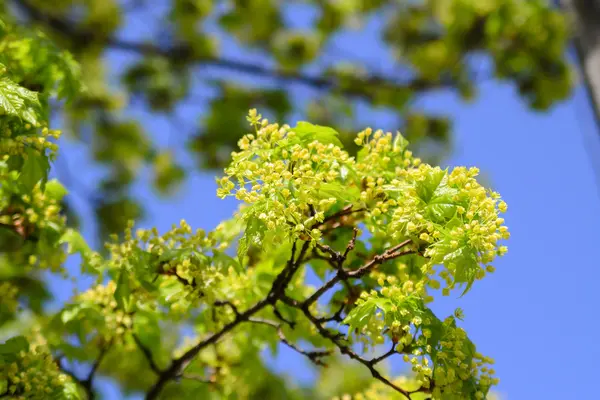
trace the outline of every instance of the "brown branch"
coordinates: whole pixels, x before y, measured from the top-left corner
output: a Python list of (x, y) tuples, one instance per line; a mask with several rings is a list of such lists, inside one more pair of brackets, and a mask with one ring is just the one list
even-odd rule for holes
[(212, 378), (206, 378), (197, 374), (193, 374), (187, 373), (186, 374), (182, 374), (180, 377), (184, 379), (192, 380), (203, 383), (210, 384), (214, 384), (215, 382), (216, 381)]
[(328, 317), (320, 317), (316, 319), (321, 323), (331, 322), (332, 321), (340, 322), (344, 319), (341, 316), (345, 308), (346, 304), (342, 302), (340, 307), (332, 316)]
[(292, 321), (284, 317), (281, 313), (277, 308), (276, 305), (273, 305), (273, 311), (275, 316), (280, 320), (288, 325), (292, 329), (294, 329), (296, 325), (296, 321)]
[(353, 230), (353, 236), (351, 240), (349, 242), (342, 256), (342, 259), (345, 260), (350, 252), (352, 250), (355, 248), (357, 236), (359, 231), (358, 228), (354, 227)]
[(319, 299), (322, 295), (333, 287), (339, 282), (349, 278), (355, 279), (363, 276), (376, 266), (390, 260), (401, 256), (416, 253), (412, 250), (401, 252), (398, 250), (411, 243), (411, 239), (408, 239), (403, 242), (387, 250), (382, 254), (376, 256), (370, 261), (356, 270), (351, 271), (347, 271), (342, 268), (338, 269), (338, 273), (327, 282), (304, 301), (304, 307), (307, 307)]
[(371, 361), (363, 358), (356, 353), (347, 345), (342, 342), (340, 338), (340, 333), (333, 333), (322, 325), (316, 317), (311, 314), (307, 307), (302, 307), (301, 309), (304, 314), (317, 329), (322, 336), (328, 339), (337, 346), (341, 353), (344, 354), (366, 366), (369, 370), (374, 378), (378, 380), (402, 394), (407, 398), (410, 399), (410, 392), (396, 385), (382, 375), (374, 366)]
[(288, 340), (285, 335), (282, 329), (280, 324), (268, 320), (256, 318), (251, 318), (248, 322), (252, 322), (271, 326), (277, 330), (278, 336), (281, 342), (293, 350), (307, 357), (310, 361), (316, 365), (323, 366), (327, 365), (322, 361), (322, 358), (330, 355), (332, 351), (326, 350), (316, 350), (310, 351), (304, 350), (299, 347)]
[(240, 314), (238, 308), (230, 301), (217, 301), (213, 303), (214, 306), (219, 307), (226, 306), (230, 308), (234, 313), (237, 317)]
[(95, 399), (95, 394), (93, 390), (93, 382), (96, 372), (105, 356), (112, 344), (111, 341), (102, 348), (100, 350), (98, 357), (92, 365), (91, 369), (86, 379), (80, 382), (85, 391), (87, 395), (89, 400)]
[[(201, 350), (212, 344), (216, 343), (225, 335), (231, 331), (240, 324), (248, 321), (252, 316), (260, 311), (270, 304), (274, 304), (280, 297), (284, 295), (285, 288), (302, 262), (304, 256), (309, 246), (310, 242), (305, 242), (297, 259), (295, 259), (296, 247), (296, 242), (294, 242), (290, 259), (282, 271), (277, 275), (267, 296), (245, 311), (236, 313), (234, 320), (228, 323), (219, 330), (197, 344), (190, 349), (181, 356), (173, 360), (170, 366), (161, 372), (158, 379), (145, 396), (147, 400), (156, 399), (166, 384), (171, 380), (181, 375), (183, 371)], [(222, 302), (222, 304), (232, 306), (227, 302)]]
[[(359, 278), (363, 276), (376, 266), (388, 260), (408, 254), (413, 254), (414, 251), (401, 251), (399, 250), (411, 243), (410, 239), (390, 248), (380, 255), (373, 257), (373, 259), (356, 270), (352, 271), (346, 271), (340, 268), (337, 274), (305, 300), (301, 302), (295, 300), (288, 297), (282, 297), (282, 301), (289, 305), (300, 309), (311, 323), (316, 327), (320, 335), (330, 340), (337, 346), (341, 353), (346, 355), (366, 366), (370, 371), (373, 377), (402, 394), (408, 399), (410, 399), (411, 392), (399, 387), (386, 378), (375, 368), (375, 364), (392, 355), (395, 351), (395, 344), (392, 350), (379, 357), (369, 360), (360, 356), (355, 352), (346, 344), (342, 342), (343, 333), (337, 332), (333, 332), (323, 326), (324, 320), (313, 315), (310, 311), (310, 305), (314, 303), (322, 295), (340, 281), (351, 278)], [(418, 391), (425, 391), (424, 387)]]
[(55, 362), (59, 369), (64, 373), (70, 377), (78, 384), (83, 387), (83, 381), (79, 378), (70, 370), (63, 366), (61, 362), (64, 357), (64, 356), (61, 355), (56, 357)]
[(396, 343), (393, 343), (391, 349), (385, 353), (378, 357), (369, 360), (370, 365), (375, 365), (386, 359), (396, 353)]
[(154, 372), (158, 375), (160, 375), (163, 371), (155, 362), (152, 353), (149, 348), (144, 345), (136, 334), (133, 334), (132, 336), (138, 347), (142, 352), (153, 372)]
[(190, 349), (181, 356), (173, 360), (170, 366), (161, 373), (158, 379), (146, 395), (146, 400), (156, 399), (161, 391), (168, 381), (180, 375), (185, 368), (196, 356), (199, 352), (208, 346), (216, 342), (233, 329), (243, 322), (248, 321), (249, 318), (269, 304), (266, 299), (257, 303), (245, 311), (237, 315), (235, 319), (226, 325), (219, 331), (213, 334)]
[(365, 78), (354, 77), (350, 84), (332, 76), (318, 76), (308, 75), (295, 71), (288, 71), (264, 66), (239, 60), (194, 54), (193, 47), (185, 43), (166, 48), (161, 47), (151, 42), (133, 42), (115, 37), (105, 38), (98, 36), (96, 32), (79, 28), (75, 22), (67, 20), (42, 12), (28, 0), (12, 0), (34, 22), (40, 23), (55, 32), (69, 38), (75, 46), (85, 46), (89, 43), (96, 43), (103, 44), (115, 50), (131, 52), (146, 56), (154, 56), (163, 57), (169, 60), (187, 60), (199, 66), (214, 67), (240, 72), (250, 75), (275, 79), (280, 81), (293, 82), (319, 90), (335, 91), (343, 95), (373, 101), (375, 89), (422, 91), (453, 86), (453, 81), (437, 83), (419, 77), (404, 81), (398, 81), (391, 77), (373, 74)]
[(319, 225), (322, 226), (333, 220), (335, 220), (343, 216), (344, 216), (365, 211), (364, 209), (353, 209), (353, 205), (351, 204), (347, 206), (346, 206), (341, 210), (338, 212), (324, 218), (323, 222)]

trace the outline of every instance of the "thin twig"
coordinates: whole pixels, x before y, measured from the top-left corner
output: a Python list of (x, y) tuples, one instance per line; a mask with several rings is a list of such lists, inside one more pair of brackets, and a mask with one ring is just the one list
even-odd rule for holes
[(396, 343), (393, 343), (391, 349), (385, 353), (378, 357), (369, 360), (369, 364), (371, 365), (375, 365), (386, 359), (396, 353)]
[(173, 360), (171, 364), (167, 369), (163, 370), (158, 379), (146, 394), (146, 400), (152, 400), (157, 398), (165, 385), (171, 380), (180, 375), (182, 372), (196, 356), (199, 352), (208, 346), (217, 342), (225, 335), (242, 323), (248, 321), (252, 316), (260, 311), (270, 304), (274, 304), (280, 297), (284, 295), (285, 288), (293, 276), (294, 272), (298, 269), (309, 246), (309, 242), (305, 242), (297, 259), (295, 259), (296, 247), (296, 243), (293, 244), (291, 256), (285, 268), (277, 275), (267, 296), (245, 311), (237, 313), (234, 320), (228, 323), (220, 330), (197, 344), (190, 349), (181, 356)]
[(95, 399), (95, 394), (93, 390), (93, 381), (96, 373), (101, 363), (111, 346), (113, 342), (110, 342), (100, 350), (98, 357), (92, 365), (91, 369), (86, 379), (80, 382), (85, 390), (89, 400)]
[(332, 351), (326, 350), (316, 350), (310, 351), (304, 350), (299, 347), (288, 340), (285, 335), (280, 325), (272, 321), (267, 320), (259, 318), (251, 318), (248, 322), (252, 322), (271, 326), (277, 330), (278, 336), (281, 342), (293, 350), (305, 356), (313, 363), (320, 366), (324, 366), (326, 365), (322, 360), (322, 358), (330, 355)]
[(192, 380), (208, 384), (214, 384), (215, 380), (211, 378), (206, 378), (197, 374), (185, 373), (187, 374), (182, 374), (180, 377), (184, 379)]
[(234, 313), (237, 317), (240, 314), (237, 307), (230, 301), (224, 300), (226, 301), (217, 301), (213, 303), (213, 305), (219, 307), (224, 306), (228, 306)]
[(158, 375), (160, 375), (163, 371), (155, 362), (152, 353), (149, 348), (144, 345), (136, 334), (132, 334), (133, 338), (137, 345), (144, 355), (153, 372), (154, 372)]
[(273, 311), (275, 316), (280, 320), (288, 325), (292, 329), (294, 329), (296, 325), (296, 321), (292, 321), (284, 317), (281, 313), (277, 308), (276, 305), (273, 305)]
[(328, 317), (321, 317), (316, 319), (321, 323), (324, 323), (333, 321), (340, 322), (344, 320), (341, 316), (346, 306), (346, 304), (342, 302), (340, 307), (332, 316)]

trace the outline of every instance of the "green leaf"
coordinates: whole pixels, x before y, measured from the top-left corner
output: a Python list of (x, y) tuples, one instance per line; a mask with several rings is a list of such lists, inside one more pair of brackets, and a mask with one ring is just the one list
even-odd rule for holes
[(11, 252), (19, 249), (23, 245), (24, 241), (23, 237), (18, 234), (12, 229), (6, 226), (0, 225), (0, 252)]
[(366, 325), (367, 325), (371, 318), (375, 313), (378, 306), (372, 297), (364, 302), (354, 307), (344, 320), (343, 323), (349, 325), (349, 332), (356, 329), (360, 329)]
[(63, 198), (68, 192), (66, 188), (56, 179), (52, 179), (46, 183), (45, 190), (45, 194), (52, 199), (58, 202), (60, 202)]
[(79, 361), (85, 361), (89, 360), (90, 356), (87, 350), (81, 347), (73, 345), (65, 341), (59, 343), (55, 348), (62, 354), (70, 361), (78, 360)]
[(455, 264), (454, 281), (456, 283), (465, 283), (466, 285), (461, 297), (465, 295), (470, 289), (476, 278), (477, 272), (480, 267), (477, 261), (476, 255), (473, 249), (468, 245), (464, 245), (449, 253), (444, 256), (443, 261), (444, 265), (451, 263)]
[(37, 109), (40, 105), (37, 93), (29, 90), (17, 84), (8, 78), (5, 77), (0, 79), (0, 110), (2, 114), (15, 116), (28, 122), (35, 126), (38, 124), (37, 115)]
[(156, 313), (145, 309), (140, 309), (135, 312), (133, 326), (136, 334), (141, 343), (149, 349), (155, 349), (160, 348), (161, 338), (161, 330), (158, 321), (158, 317)]
[(431, 196), (426, 207), (427, 212), (429, 217), (436, 222), (442, 222), (451, 220), (455, 216), (458, 203), (453, 199), (459, 192), (458, 190), (447, 185), (447, 176), (444, 177)]
[(432, 198), (435, 192), (438, 188), (446, 175), (446, 170), (438, 170), (434, 169), (427, 172), (424, 179), (417, 184), (416, 189), (418, 197), (422, 199), (424, 203), (428, 204)]
[(221, 251), (213, 250), (213, 263), (218, 269), (223, 271), (227, 271), (228, 267), (233, 266), (236, 271), (241, 273), (242, 269), (240, 263), (232, 257)]
[(17, 353), (21, 351), (29, 351), (29, 344), (24, 336), (18, 336), (7, 340), (4, 344), (0, 344), (0, 354), (12, 354)]
[(189, 248), (178, 248), (174, 249), (169, 249), (164, 251), (159, 258), (158, 261), (160, 263), (168, 261), (175, 261), (179, 260), (183, 257), (189, 257), (193, 253), (193, 249)]
[(68, 400), (82, 400), (83, 398), (79, 390), (76, 382), (72, 381), (68, 381), (62, 384), (62, 386), (61, 399)]
[(337, 182), (332, 182), (328, 183), (324, 183), (320, 184), (317, 191), (319, 199), (328, 198), (332, 197), (342, 201), (348, 202), (352, 202), (358, 199), (360, 195), (360, 191), (355, 187), (350, 187)]
[(176, 296), (185, 291), (185, 287), (178, 281), (173, 279), (165, 282), (161, 284), (159, 288), (161, 296), (165, 299), (166, 302), (170, 302), (172, 298)]
[(35, 150), (33, 148), (27, 147), (26, 152), (27, 157), (24, 162), (19, 178), (19, 180), (23, 185), (27, 191), (31, 191), (36, 184), (40, 181), (45, 183), (50, 166), (48, 159), (46, 155)]
[(338, 132), (331, 128), (312, 124), (304, 121), (299, 121), (296, 126), (290, 130), (296, 133), (299, 140), (304, 143), (308, 143), (316, 140), (324, 144), (329, 144), (331, 143), (343, 149), (343, 145), (337, 136), (339, 136)]
[(408, 147), (409, 143), (403, 136), (400, 132), (397, 132), (393, 142), (393, 150), (402, 153)]
[(79, 253), (83, 255), (88, 253), (90, 250), (89, 246), (85, 240), (78, 231), (70, 228), (69, 227), (59, 240), (59, 244), (68, 243), (68, 253), (70, 254)]
[(358, 151), (357, 155), (357, 159), (356, 157), (357, 162), (363, 162), (364, 159), (369, 153), (370, 152), (368, 147), (363, 147)]
[(128, 312), (131, 311), (131, 307), (133, 306), (133, 302), (131, 296), (131, 287), (129, 279), (129, 273), (123, 269), (120, 274), (116, 289), (115, 290), (114, 297), (116, 301), (119, 308), (124, 310)]
[(267, 229), (265, 224), (255, 215), (250, 215), (247, 221), (246, 228), (242, 237), (239, 241), (238, 246), (237, 255), (239, 264), (243, 265), (245, 256), (250, 246), (251, 245), (262, 246), (262, 241), (265, 235)]

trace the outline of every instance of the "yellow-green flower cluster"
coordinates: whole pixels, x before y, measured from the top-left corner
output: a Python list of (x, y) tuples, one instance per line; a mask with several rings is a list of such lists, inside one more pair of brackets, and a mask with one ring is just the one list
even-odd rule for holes
[(240, 272), (236, 261), (224, 252), (239, 233), (239, 225), (236, 221), (220, 224), (215, 230), (208, 233), (201, 229), (194, 231), (183, 219), (178, 226), (173, 225), (172, 229), (162, 235), (155, 229), (140, 229), (133, 233), (131, 223), (122, 241), (115, 241), (106, 245), (110, 255), (107, 264), (110, 271), (132, 271), (133, 275), (153, 282), (157, 274), (160, 278), (157, 282), (158, 293), (151, 293), (139, 286), (135, 288), (137, 297), (143, 294), (149, 299), (158, 297), (169, 305), (169, 312), (174, 316), (185, 316), (191, 306), (203, 303), (211, 304), (216, 300), (230, 298), (238, 302), (242, 301), (236, 296), (242, 291), (252, 287), (251, 271)]
[(43, 190), (40, 183), (36, 184), (30, 193), (21, 193), (17, 171), (9, 171), (6, 162), (9, 156), (5, 156), (0, 162), (0, 225), (12, 231), (15, 238), (20, 238), (8, 254), (12, 263), (30, 267), (48, 268), (56, 272), (64, 272), (62, 265), (66, 258), (66, 254), (58, 244), (59, 239), (66, 228), (66, 219), (61, 213), (59, 200), (48, 192)]
[[(472, 385), (466, 384), (469, 380), (473, 380), (477, 389), (471, 395), (478, 399), (483, 399), (490, 387), (498, 384), (499, 380), (494, 377), (496, 371), (489, 366), (494, 363), (493, 359), (486, 357), (475, 351), (475, 347), (468, 339), (466, 333), (462, 328), (454, 326), (453, 319), (444, 321), (443, 335), (438, 344), (434, 359), (435, 367), (433, 374), (435, 385), (433, 392), (434, 398), (442, 398), (442, 395), (466, 395), (465, 390)], [(425, 377), (431, 380), (431, 374)]]
[[(401, 376), (391, 380), (394, 385), (412, 393), (410, 399), (417, 400), (424, 400), (428, 399), (435, 400), (447, 399), (456, 400), (460, 400), (468, 398), (494, 400), (498, 400), (498, 396), (494, 393), (489, 393), (485, 394), (480, 391), (475, 391), (471, 397), (457, 394), (443, 393), (439, 390), (434, 389), (430, 391), (418, 392), (421, 386), (417, 379), (413, 377)], [(330, 400), (391, 400), (400, 399), (405, 396), (399, 394), (390, 387), (378, 381), (374, 381), (367, 389), (362, 392), (351, 394), (345, 394), (341, 396), (335, 396)]]
[(413, 294), (405, 295), (400, 286), (394, 286), (396, 280), (387, 278), (389, 285), (381, 275), (378, 282), (382, 287), (381, 294), (374, 290), (369, 293), (363, 292), (356, 304), (356, 308), (346, 320), (357, 335), (357, 339), (367, 348), (384, 343), (387, 336), (395, 345), (395, 351), (402, 354), (402, 359), (411, 365), (411, 369), (418, 387), (432, 392), (435, 398), (451, 395), (458, 399), (484, 395), (492, 385), (498, 384), (498, 380), (494, 376), (494, 370), (488, 366), (494, 361), (476, 352), (475, 347), (470, 341), (462, 328), (456, 326), (455, 318), (451, 317), (442, 322), (426, 307), (419, 297)]
[(115, 281), (110, 281), (105, 285), (98, 285), (80, 294), (74, 299), (74, 303), (83, 303), (94, 307), (99, 314), (101, 323), (94, 322), (92, 326), (86, 326), (87, 329), (94, 330), (97, 334), (95, 340), (105, 343), (111, 341), (114, 343), (122, 343), (124, 335), (131, 330), (133, 322), (132, 315), (119, 308), (114, 296), (116, 285)]
[(219, 197), (233, 196), (247, 204), (253, 205), (252, 212), (270, 230), (281, 229), (295, 236), (308, 235), (317, 240), (320, 236), (320, 231), (312, 227), (317, 223), (323, 221), (325, 211), (337, 202), (336, 196), (330, 194), (330, 184), (340, 179), (344, 168), (352, 168), (354, 161), (346, 152), (333, 143), (326, 144), (316, 140), (301, 141), (303, 137), (286, 125), (270, 124), (253, 110), (248, 118), (257, 128), (256, 133), (245, 135), (239, 142), (240, 152), (232, 154), (233, 161), (225, 171), (226, 175), (219, 180), (220, 187), (217, 193)]
[(18, 301), (18, 297), (19, 291), (17, 287), (10, 282), (0, 282), (0, 317), (4, 314), (13, 314), (17, 309), (19, 304)]
[(71, 378), (61, 372), (45, 344), (39, 340), (29, 344), (28, 348), (20, 351), (9, 359), (5, 356), (4, 362), (0, 362), (0, 381), (7, 380), (7, 392), (12, 399), (25, 400), (44, 400), (52, 398), (70, 398), (65, 393), (65, 385), (71, 381)]
[[(408, 143), (399, 132), (395, 136), (389, 132), (384, 133), (381, 129), (374, 132), (370, 127), (357, 134), (355, 141), (356, 144), (363, 147), (360, 151), (356, 166), (357, 171), (361, 172), (365, 175), (384, 179), (384, 182), (388, 183), (390, 179), (401, 174), (401, 171), (421, 164), (421, 159), (413, 157), (412, 152), (406, 149)], [(383, 183), (380, 181), (379, 186)]]
[(478, 173), (477, 168), (467, 169), (463, 167), (454, 168), (450, 173), (422, 163), (419, 167), (403, 170), (400, 175), (401, 179), (394, 180), (387, 189), (390, 196), (394, 196), (399, 205), (394, 209), (388, 229), (389, 236), (397, 239), (412, 238), (425, 246), (424, 256), (430, 259), (422, 270), (430, 273), (436, 264), (443, 264), (446, 268), (439, 273), (449, 289), (453, 287), (455, 282), (470, 282), (485, 275), (482, 265), (491, 273), (494, 269), (490, 264), (496, 256), (506, 254), (507, 248), (498, 243), (503, 239), (508, 239), (510, 235), (503, 219), (499, 215), (508, 208), (497, 193), (487, 191), (475, 179)]
[(54, 156), (58, 149), (58, 145), (49, 139), (58, 139), (62, 132), (58, 130), (51, 130), (45, 127), (40, 130), (38, 135), (38, 129), (30, 124), (19, 124), (19, 125), (12, 128), (7, 124), (2, 128), (0, 128), (0, 154), (12, 156), (16, 156), (27, 157), (27, 149), (33, 149), (45, 155), (47, 150), (49, 150), (49, 155)]

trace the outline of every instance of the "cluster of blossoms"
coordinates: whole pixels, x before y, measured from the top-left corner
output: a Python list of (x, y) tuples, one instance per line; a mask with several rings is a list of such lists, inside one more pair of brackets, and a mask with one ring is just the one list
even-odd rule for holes
[(233, 195), (238, 199), (252, 206), (247, 218), (257, 216), (260, 222), (270, 230), (280, 229), (297, 237), (307, 235), (318, 241), (322, 233), (313, 226), (324, 219), (325, 212), (339, 200), (331, 193), (342, 188), (332, 187), (332, 183), (340, 180), (354, 164), (354, 160), (338, 146), (333, 143), (326, 144), (317, 140), (311, 140), (311, 132), (283, 125), (270, 124), (252, 109), (249, 119), (257, 129), (255, 134), (245, 135), (239, 142), (240, 152), (232, 154), (233, 161), (225, 171), (227, 175), (219, 180), (220, 187), (216, 195), (222, 198)]
[[(192, 307), (217, 301), (230, 300), (235, 306), (244, 307), (255, 297), (242, 296), (243, 292), (256, 292), (254, 270), (242, 270), (237, 261), (224, 252), (239, 235), (240, 227), (233, 219), (231, 223), (220, 224), (215, 230), (209, 232), (199, 229), (193, 231), (183, 219), (179, 226), (173, 225), (172, 229), (161, 235), (157, 229), (139, 229), (134, 233), (130, 227), (126, 230), (123, 240), (106, 244), (109, 255), (106, 268), (113, 271), (130, 271), (135, 280), (145, 283), (131, 289), (136, 291), (136, 296), (145, 296), (146, 300), (154, 299), (167, 306), (171, 317), (184, 317)], [(229, 309), (223, 308), (224, 313)], [(160, 279), (155, 280), (157, 274)]]
[(126, 333), (131, 331), (133, 323), (132, 314), (124, 310), (119, 308), (115, 296), (116, 285), (114, 281), (110, 281), (105, 285), (98, 285), (93, 287), (77, 296), (74, 300), (74, 304), (84, 304), (88, 307), (86, 312), (90, 312), (91, 308), (97, 313), (97, 317), (94, 322), (87, 320), (83, 322), (83, 329), (86, 331), (95, 331), (96, 335), (94, 339), (100, 343), (112, 342), (117, 344), (123, 342), (123, 338)]
[(383, 344), (385, 335), (395, 344), (395, 352), (403, 354), (403, 360), (410, 364), (416, 382), (420, 388), (429, 389), (437, 399), (443, 395), (453, 395), (462, 398), (471, 394), (478, 398), (488, 391), (490, 386), (497, 384), (498, 380), (494, 376), (494, 370), (488, 366), (494, 361), (478, 353), (462, 328), (456, 326), (456, 317), (450, 317), (442, 322), (427, 308), (418, 296), (402, 294), (401, 288), (386, 286), (379, 293), (374, 290), (369, 293), (363, 292), (356, 304), (355, 316), (347, 319), (350, 326), (359, 334), (358, 338), (365, 346)]
[(12, 261), (20, 265), (27, 265), (31, 267), (48, 268), (56, 272), (64, 272), (62, 265), (66, 258), (66, 254), (58, 244), (60, 239), (66, 228), (66, 219), (61, 213), (59, 202), (66, 192), (57, 181), (49, 181), (43, 189), (40, 183), (36, 184), (30, 193), (22, 194), (19, 178), (19, 172), (8, 168), (9, 156), (5, 156), (0, 162), (0, 227), (7, 229), (11, 232), (11, 240), (5, 238), (2, 247), (6, 246)]
[[(335, 396), (330, 400), (390, 400), (400, 398), (395, 391), (388, 386), (376, 381), (370, 385), (367, 389), (361, 392), (350, 394), (348, 393), (341, 396)], [(401, 387), (410, 392), (415, 392), (411, 394), (411, 399), (418, 400), (424, 400), (432, 398), (436, 399), (441, 398), (455, 400), (461, 400), (464, 398), (459, 395), (454, 395), (446, 393), (442, 394), (441, 390), (432, 389), (431, 394), (417, 392), (421, 386), (418, 380), (413, 377), (400, 376), (390, 381), (396, 386)], [(499, 400), (494, 393), (489, 393), (485, 395), (481, 391), (475, 393), (475, 399)]]
[(28, 399), (35, 400), (43, 400), (53, 398), (67, 399), (76, 398), (76, 390), (70, 377), (61, 372), (39, 332), (33, 331), (33, 340), (29, 343), (24, 338), (9, 340), (4, 346), (19, 350), (13, 353), (0, 352), (0, 382), (5, 381), (7, 385), (7, 392), (13, 399), (22, 400)]
[(12, 156), (20, 156), (27, 157), (27, 152), (33, 150), (45, 154), (47, 150), (51, 157), (55, 155), (59, 146), (50, 139), (58, 139), (62, 132), (58, 130), (51, 130), (45, 127), (40, 130), (30, 124), (16, 125), (11, 128), (11, 123), (6, 124), (0, 131), (0, 154)]
[[(344, 352), (339, 337), (324, 335), (322, 321), (339, 321), (348, 328), (349, 344), (363, 343), (365, 350), (388, 341), (394, 344), (393, 352), (411, 366), (415, 388), (436, 398), (483, 398), (496, 382), (490, 359), (480, 355), (452, 316), (442, 321), (427, 306), (433, 299), (428, 291), (442, 288), (436, 274), (446, 283), (443, 293), (463, 283), (468, 290), (473, 281), (493, 271), (492, 261), (507, 250), (498, 243), (510, 236), (500, 215), (507, 207), (495, 192), (488, 192), (476, 181), (477, 169), (456, 168), (450, 172), (425, 164), (411, 154), (402, 136), (368, 129), (358, 134), (356, 143), (363, 147), (355, 159), (342, 149), (334, 130), (301, 122), (295, 127), (270, 123), (253, 109), (247, 118), (256, 131), (243, 137), (217, 192), (220, 197), (233, 196), (244, 203), (236, 217), (211, 231), (195, 230), (183, 220), (163, 235), (156, 228), (134, 230), (132, 221), (121, 238), (114, 236), (106, 246), (107, 259), (90, 251), (81, 254), (98, 278), (97, 285), (74, 298), (55, 319), (61, 328), (58, 333), (62, 338), (79, 336), (81, 350), (107, 349), (117, 344), (122, 351), (164, 356), (170, 346), (161, 339), (166, 321), (175, 329), (190, 323), (199, 339), (239, 323), (262, 321), (248, 329), (269, 332), (264, 335), (231, 334), (218, 345), (230, 345), (228, 361), (204, 351), (190, 365), (200, 374), (228, 382), (236, 377), (231, 362), (259, 352), (266, 345), (276, 346), (280, 339), (291, 347), (302, 339), (317, 347), (337, 345)], [(9, 171), (6, 159), (0, 165), (0, 223), (26, 239), (17, 252), (25, 263), (56, 269), (66, 257), (60, 244), (70, 243), (69, 252), (82, 247), (75, 236), (69, 236), (58, 205), (65, 191), (53, 181), (33, 186), (32, 193), (24, 195), (17, 181), (18, 171)], [(309, 318), (319, 314), (319, 296), (341, 283), (345, 306), (332, 318)], [(313, 258), (326, 263), (325, 269), (337, 269), (335, 277), (318, 290), (305, 284), (306, 264), (312, 265)], [(202, 343), (205, 339), (187, 343), (175, 352), (175, 357)], [(14, 394), (23, 389), (12, 374), (10, 380)], [(264, 297), (278, 294), (280, 281), (286, 298)], [(237, 260), (226, 252), (237, 243)], [(367, 239), (357, 233), (359, 227), (370, 232)], [(350, 279), (364, 278), (355, 287)], [(269, 323), (266, 315), (282, 322)]]
[[(18, 296), (19, 292), (18, 288), (9, 282), (0, 282), (0, 292), (3, 296), (0, 296), (0, 320), (4, 319), (4, 315), (10, 315), (14, 314), (17, 309), (19, 305), (18, 300)], [(2, 262), (1, 257), (0, 262)]]

